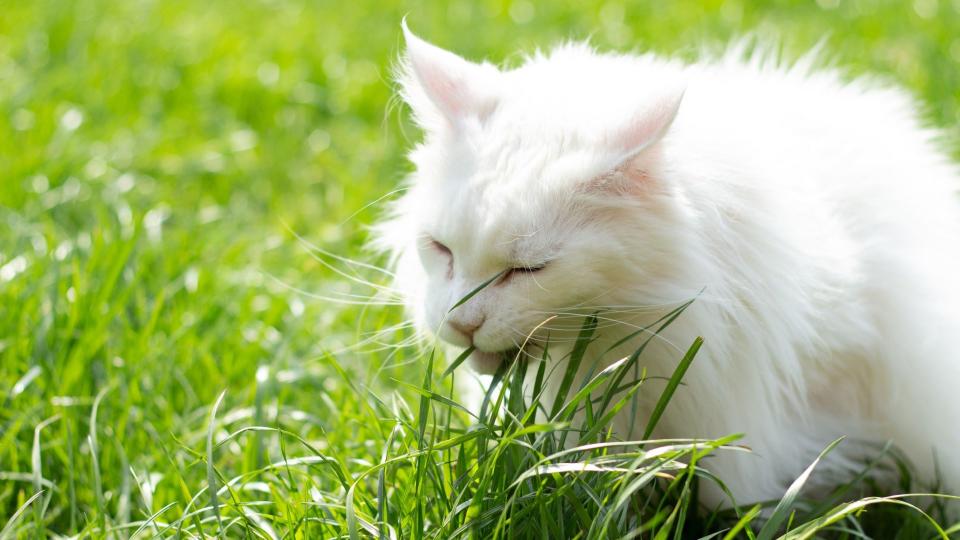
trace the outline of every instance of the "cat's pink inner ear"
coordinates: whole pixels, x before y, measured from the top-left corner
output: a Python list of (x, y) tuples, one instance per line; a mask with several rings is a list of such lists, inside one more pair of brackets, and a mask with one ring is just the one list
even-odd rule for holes
[(621, 160), (630, 159), (659, 141), (666, 134), (677, 115), (684, 95), (684, 89), (680, 87), (665, 92), (658, 97), (640, 107), (613, 135), (611, 142), (615, 147), (614, 149), (622, 154)]
[[(471, 115), (482, 115), (489, 103), (483, 97), (488, 78), (483, 67), (468, 61), (450, 52), (435, 46), (421, 39), (412, 33), (404, 20), (402, 25), (407, 47), (406, 58), (409, 67), (416, 80), (407, 83), (415, 83), (436, 109), (452, 123)], [(418, 103), (410, 103), (415, 109)], [(412, 94), (411, 89), (407, 89), (407, 94)]]

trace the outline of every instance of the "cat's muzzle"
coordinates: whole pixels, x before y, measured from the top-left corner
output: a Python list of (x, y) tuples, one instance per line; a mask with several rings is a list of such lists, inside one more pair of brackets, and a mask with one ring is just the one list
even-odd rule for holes
[(476, 372), (483, 375), (493, 375), (505, 363), (513, 362), (522, 354), (521, 349), (517, 348), (507, 350), (498, 352), (487, 352), (479, 350), (474, 350), (468, 358), (468, 365)]

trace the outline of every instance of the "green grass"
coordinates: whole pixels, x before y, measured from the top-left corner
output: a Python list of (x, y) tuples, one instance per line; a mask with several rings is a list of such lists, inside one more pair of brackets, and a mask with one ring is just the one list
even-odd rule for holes
[[(860, 509), (842, 505), (871, 493), (869, 482), (846, 482), (834, 496), (779, 507), (766, 530), (754, 506), (722, 511), (696, 507), (694, 494), (708, 477), (710, 453), (737, 451), (732, 440), (617, 446), (604, 428), (604, 416), (634, 392), (651, 392), (629, 363), (602, 375), (590, 389), (571, 387), (566, 402), (539, 404), (549, 415), (539, 418), (517, 388), (525, 366), (516, 363), (491, 392), (485, 414), (474, 418), (457, 405), (446, 360), (409, 344), (411, 334), (396, 306), (335, 304), (317, 297), (372, 293), (334, 272), (298, 236), (331, 252), (376, 263), (361, 247), (380, 206), (366, 206), (395, 188), (409, 167), (402, 155), (417, 137), (402, 107), (391, 107), (390, 67), (400, 49), (399, 20), (405, 15), (419, 34), (470, 57), (515, 62), (515, 53), (570, 37), (589, 36), (601, 48), (644, 48), (689, 57), (701, 42), (720, 44), (748, 30), (781, 38), (788, 54), (799, 53), (829, 33), (828, 50), (850, 73), (878, 73), (911, 87), (928, 107), (930, 123), (948, 127), (956, 150), (960, 109), (960, 2), (944, 0), (908, 2), (785, 2), (620, 3), (455, 1), (448, 5), (371, 2), (37, 1), (0, 3), (0, 524), (0, 538), (87, 537), (288, 537), (619, 537), (635, 530), (641, 538), (752, 537), (769, 538), (790, 529), (798, 539), (809, 521), (848, 511), (817, 536), (843, 538), (933, 538), (938, 531), (919, 512), (890, 501)], [(930, 498), (912, 498), (912, 502), (944, 518)], [(599, 445), (563, 453), (572, 440)]]

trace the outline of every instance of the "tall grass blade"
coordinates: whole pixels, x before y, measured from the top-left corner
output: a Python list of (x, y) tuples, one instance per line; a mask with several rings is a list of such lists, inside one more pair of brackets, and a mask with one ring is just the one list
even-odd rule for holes
[(550, 417), (555, 419), (565, 406), (568, 394), (573, 383), (576, 377), (588, 346), (592, 339), (598, 324), (598, 319), (594, 314), (586, 317), (577, 338), (573, 349), (570, 354), (564, 375), (559, 386)]
[(703, 337), (697, 337), (675, 369), (653, 410), (650, 416), (643, 434), (643, 439), (648, 439), (652, 434), (678, 386), (700, 348), (703, 343)]
[(464, 361), (468, 359), (470, 355), (476, 350), (474, 346), (471, 346), (464, 350), (443, 372), (442, 377), (446, 377), (453, 373)]
[(17, 522), (23, 514), (31, 505), (35, 501), (45, 493), (44, 489), (35, 493), (22, 504), (13, 514), (9, 519), (2, 530), (0, 530), (0, 540), (6, 540), (9, 538), (14, 538), (14, 528)]
[(448, 313), (465, 303), (482, 290), (502, 277), (502, 276), (510, 270), (503, 270), (485, 281), (472, 290), (463, 297), (450, 308), (449, 307)]
[(217, 413), (227, 391), (223, 390), (216, 400), (211, 410), (208, 424), (206, 442), (206, 458), (207, 488), (211, 510), (212, 510), (215, 517), (218, 528), (218, 536), (223, 537), (223, 525), (218, 497), (218, 487), (217, 476), (214, 464), (214, 449), (215, 451), (214, 439)]
[(99, 459), (100, 459), (100, 451), (98, 443), (98, 414), (100, 405), (107, 393), (111, 390), (112, 386), (107, 386), (98, 393), (94, 401), (91, 412), (88, 439), (88, 443), (90, 450), (92, 474), (94, 483), (93, 487), (98, 518), (101, 530), (105, 532), (107, 528), (106, 517), (106, 512)]
[(793, 505), (803, 487), (811, 475), (819, 462), (843, 440), (843, 438), (839, 438), (827, 446), (819, 455), (789, 487), (777, 505), (774, 510), (757, 535), (757, 540), (772, 540), (777, 531), (780, 527), (787, 519), (793, 509)]
[[(41, 431), (47, 426), (60, 419), (60, 415), (57, 415), (45, 420), (37, 425), (34, 430), (34, 438), (31, 456), (33, 483), (34, 491), (38, 492), (42, 491), (44, 480), (42, 470), (41, 447)], [(41, 504), (34, 506), (35, 520), (37, 533), (40, 538), (46, 538), (46, 530), (43, 521), (43, 514), (44, 510)]]

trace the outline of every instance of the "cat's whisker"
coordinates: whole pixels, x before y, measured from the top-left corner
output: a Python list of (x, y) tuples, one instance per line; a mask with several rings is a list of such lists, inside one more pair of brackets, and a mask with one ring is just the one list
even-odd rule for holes
[(625, 321), (611, 317), (605, 317), (598, 314), (584, 313), (573, 313), (567, 314), (561, 313), (541, 312), (545, 314), (552, 314), (555, 321), (563, 323), (570, 320), (570, 325), (557, 325), (545, 327), (545, 329), (560, 331), (578, 332), (582, 326), (582, 321), (584, 318), (592, 315), (599, 320), (605, 321), (605, 324), (598, 324), (596, 328), (601, 329), (613, 327), (627, 322)]
[(556, 315), (558, 320), (582, 319), (589, 316), (595, 316), (600, 319), (616, 322), (635, 324), (638, 321), (624, 320), (624, 316), (633, 319), (640, 315), (660, 315), (664, 314), (664, 308), (647, 308), (643, 307), (612, 309), (600, 309), (599, 306), (594, 309), (586, 309), (582, 311), (576, 310), (567, 311), (559, 310), (532, 310), (533, 313), (545, 315)]
[(306, 243), (305, 247), (312, 250), (311, 255), (314, 259), (326, 268), (338, 275), (350, 281), (360, 285), (372, 288), (379, 292), (393, 294), (399, 296), (401, 292), (396, 289), (386, 285), (375, 283), (354, 274), (349, 273), (337, 267), (326, 260), (322, 257), (317, 255), (317, 253), (327, 256), (348, 264), (354, 264), (361, 267), (385, 273), (392, 277), (392, 273), (369, 264), (351, 260), (325, 251), (315, 246), (311, 246), (306, 240), (301, 241)]
[[(603, 330), (613, 328), (624, 327), (634, 330), (643, 330), (641, 334), (657, 340), (667, 345), (672, 349), (682, 354), (686, 352), (668, 339), (648, 326), (644, 326), (617, 319), (610, 318), (597, 315), (593, 315), (597, 320), (606, 322), (603, 324), (597, 324), (594, 330)], [(581, 327), (578, 325), (572, 325), (568, 327), (545, 325), (539, 325), (535, 331), (545, 331), (549, 332), (553, 331), (573, 334), (568, 336), (550, 336), (549, 342), (557, 343), (575, 342), (580, 338), (576, 335), (572, 335)], [(515, 334), (526, 336), (528, 334), (518, 330), (514, 330)], [(558, 316), (553, 318), (555, 321), (561, 317)]]
[(687, 302), (686, 300), (682, 301), (675, 301), (656, 304), (587, 304), (588, 300), (583, 302), (566, 306), (558, 307), (551, 311), (534, 311), (540, 313), (576, 313), (576, 310), (584, 310), (584, 315), (594, 311), (600, 311), (612, 313), (619, 312), (642, 312), (655, 311), (667, 309), (674, 309)]
[(401, 291), (389, 286), (375, 283), (358, 276), (350, 274), (331, 264), (322, 258), (312, 254), (315, 260), (328, 269), (346, 279), (354, 283), (371, 288), (380, 292), (388, 293), (392, 294), (399, 295)]
[[(387, 193), (368, 203), (357, 210), (341, 222), (339, 226), (343, 226), (359, 214), (369, 208), (398, 193), (402, 193), (410, 188), (402, 186)], [(393, 274), (385, 269), (373, 267), (376, 269), (392, 275)]]
[[(403, 349), (415, 345), (420, 341), (420, 337), (415, 335), (406, 338), (397, 342), (388, 342), (380, 341), (390, 332), (386, 329), (368, 338), (339, 349), (330, 352), (335, 355), (349, 352), (360, 354), (372, 354), (389, 350), (392, 351), (399, 349)], [(373, 348), (363, 348), (369, 345), (377, 345)], [(394, 331), (403, 330), (401, 328)]]
[(602, 317), (596, 317), (601, 320), (609, 320), (618, 325), (623, 325), (635, 330), (643, 330), (642, 334), (658, 340), (668, 345), (678, 353), (682, 354), (686, 351), (665, 337), (660, 332), (651, 329), (651, 326), (647, 325), (643, 326), (613, 319), (606, 319)]
[(359, 305), (364, 306), (368, 305), (385, 306), (402, 306), (404, 302), (398, 301), (394, 301), (367, 296), (347, 293), (335, 293), (343, 295), (341, 297), (331, 296), (314, 293), (295, 286), (285, 282), (272, 275), (269, 277), (279, 285), (289, 290), (307, 298), (345, 305)]
[(387, 351), (394, 351), (399, 349), (403, 349), (411, 345), (405, 340), (397, 343), (393, 343), (378, 341), (369, 342), (368, 345), (377, 345), (377, 347), (371, 348), (358, 349), (351, 352), (366, 354), (372, 354)]
[[(582, 327), (580, 323), (567, 326), (559, 325), (551, 325), (543, 327), (542, 330), (552, 332), (571, 334), (569, 339), (576, 340), (576, 335)], [(595, 326), (595, 330), (603, 330), (616, 327), (621, 325), (619, 321), (606, 321), (602, 324), (598, 324)], [(549, 341), (555, 341), (563, 338), (559, 336), (551, 336)], [(526, 335), (521, 331), (515, 331), (522, 335)]]
[[(288, 227), (288, 231), (296, 238), (301, 245), (313, 253), (318, 253), (326, 257), (332, 258), (349, 265), (375, 271), (386, 275), (392, 278), (396, 277), (394, 272), (384, 268), (362, 261), (355, 260), (329, 251), (315, 244)], [(387, 194), (388, 195), (395, 193), (400, 190), (395, 190)]]
[(548, 292), (548, 289), (547, 289), (537, 280), (536, 275), (531, 274), (531, 277), (538, 288), (539, 288), (545, 292)]
[(597, 299), (605, 297), (610, 294), (618, 291), (617, 287), (612, 286), (607, 288), (601, 292), (591, 297), (582, 300), (578, 303), (559, 308), (560, 309), (575, 309), (583, 307), (589, 307), (589, 303), (597, 300)]
[[(549, 342), (554, 344), (559, 343), (574, 343), (577, 341), (576, 337), (556, 337), (558, 338), (551, 337)], [(518, 336), (525, 336), (525, 334), (519, 331), (515, 331), (514, 334)]]
[(384, 363), (378, 371), (377, 375), (378, 376), (374, 378), (379, 378), (379, 373), (387, 369), (395, 369), (406, 366), (410, 365), (415, 364), (420, 361), (420, 358), (416, 357), (415, 356), (405, 360), (397, 362), (390, 362), (396, 356), (396, 350), (387, 357)]
[(646, 313), (661, 312), (667, 309), (673, 308), (680, 304), (675, 304), (671, 305), (632, 306), (622, 305), (624, 306), (603, 305), (586, 306), (578, 307), (560, 308), (549, 311), (534, 311), (540, 313), (578, 314), (583, 315), (588, 315), (593, 312), (610, 313)]
[(370, 336), (379, 336), (396, 332), (414, 327), (415, 323), (412, 321), (406, 321), (392, 325), (373, 331), (360, 333), (359, 336), (366, 338)]
[(512, 238), (508, 240), (503, 241), (498, 245), (508, 245), (524, 239), (530, 238), (538, 234), (542, 231), (544, 227), (541, 227), (531, 232), (523, 234), (514, 234)]
[(541, 322), (526, 334), (523, 344), (520, 347), (521, 351), (524, 349), (538, 331), (555, 318), (556, 317), (552, 316), (547, 318)]
[[(356, 352), (369, 353), (396, 348), (406, 348), (416, 344), (422, 339), (418, 336), (410, 336), (398, 341), (382, 341), (390, 337), (388, 332), (383, 332), (366, 338), (361, 341), (346, 348), (346, 350), (352, 350)], [(378, 347), (374, 349), (363, 349), (369, 345), (377, 345)], [(404, 330), (402, 329), (396, 329), (394, 333)]]

